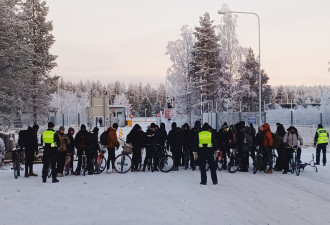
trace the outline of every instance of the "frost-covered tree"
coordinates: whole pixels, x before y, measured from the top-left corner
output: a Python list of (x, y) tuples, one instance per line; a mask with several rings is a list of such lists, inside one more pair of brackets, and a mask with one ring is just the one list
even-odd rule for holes
[(157, 100), (153, 107), (153, 114), (155, 115), (161, 112), (162, 108), (161, 107), (161, 102), (158, 100)]
[[(228, 13), (223, 15), (222, 22), (219, 27), (219, 37), (221, 53), (220, 55), (220, 59), (222, 63), (222, 70), (223, 88), (225, 89), (229, 96), (224, 98), (225, 103), (224, 107), (229, 110), (238, 110), (239, 106), (239, 102), (241, 98), (240, 94), (242, 93), (244, 88), (248, 86), (240, 87), (238, 83), (239, 77), (239, 70), (241, 66), (242, 61), (242, 56), (245, 52), (244, 48), (239, 45), (238, 37), (236, 32), (237, 22), (237, 15)], [(230, 8), (224, 4), (221, 10), (224, 11), (230, 11)], [(248, 91), (248, 89), (245, 89), (244, 91)]]
[(201, 89), (201, 93), (203, 100), (203, 104), (210, 104), (215, 105), (216, 101), (218, 92), (219, 85), (218, 81), (220, 77), (220, 69), (221, 67), (219, 59), (219, 54), (220, 52), (218, 43), (218, 39), (215, 33), (215, 26), (213, 25), (213, 21), (211, 21), (209, 13), (205, 13), (203, 17), (200, 17), (200, 27), (195, 27), (195, 31), (194, 33), (196, 40), (194, 47), (194, 74), (193, 80), (195, 81), (199, 80)]
[(34, 123), (45, 121), (48, 115), (48, 109), (51, 98), (51, 94), (57, 89), (51, 86), (55, 84), (56, 78), (50, 78), (49, 72), (56, 66), (55, 61), (56, 57), (50, 53), (50, 49), (54, 42), (54, 38), (51, 32), (53, 28), (52, 22), (46, 20), (48, 12), (48, 8), (45, 1), (41, 2), (40, 0), (25, 0), (22, 5), (22, 18), (27, 24), (30, 34), (26, 38), (29, 44), (33, 49), (33, 56), (32, 60), (33, 64), (32, 71), (32, 75), (29, 79), (29, 83), (25, 85), (30, 86), (30, 93), (27, 93), (29, 97), (27, 101), (29, 110), (32, 114), (32, 118)]
[(147, 118), (148, 117), (152, 116), (152, 105), (148, 97), (144, 96), (146, 97), (143, 97), (141, 103), (139, 105), (138, 112), (139, 116), (143, 117), (146, 113)]
[(118, 105), (125, 106), (126, 110), (126, 115), (130, 115), (131, 111), (131, 104), (130, 104), (128, 99), (125, 95), (124, 93), (121, 94), (116, 96), (114, 100), (114, 105)]
[(0, 112), (1, 118), (7, 121), (7, 123), (11, 123), (14, 117), (20, 120), (20, 114), (25, 109), (25, 105), (27, 94), (29, 93), (28, 78), (32, 74), (30, 69), (33, 65), (32, 57), (33, 55), (33, 49), (29, 44), (26, 37), (29, 36), (29, 30), (26, 22), (22, 20), (17, 2), (18, 1), (2, 0), (0, 2), (0, 83)]
[[(188, 114), (190, 117), (195, 103), (191, 101), (191, 97), (194, 95), (191, 90), (191, 84), (190, 73), (192, 61), (192, 54), (194, 42), (193, 31), (186, 25), (181, 28), (181, 39), (174, 41), (168, 42), (166, 54), (170, 56), (172, 63), (171, 67), (167, 71), (167, 77), (166, 77), (168, 84), (168, 97), (171, 99), (175, 99), (175, 103), (173, 111), (173, 115), (180, 114)], [(166, 99), (163, 93), (162, 100), (165, 104)]]

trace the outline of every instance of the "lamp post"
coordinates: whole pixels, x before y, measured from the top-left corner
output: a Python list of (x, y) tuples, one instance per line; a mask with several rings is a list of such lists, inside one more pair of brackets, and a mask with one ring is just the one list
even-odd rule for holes
[(233, 14), (235, 13), (240, 14), (251, 14), (256, 16), (258, 20), (258, 29), (259, 47), (259, 122), (260, 126), (262, 124), (261, 117), (261, 63), (260, 46), (260, 20), (259, 16), (255, 13), (251, 12), (231, 11), (227, 11), (219, 10), (218, 13), (224, 15), (228, 13)]
[(147, 109), (145, 109), (145, 119), (146, 117), (146, 113)]

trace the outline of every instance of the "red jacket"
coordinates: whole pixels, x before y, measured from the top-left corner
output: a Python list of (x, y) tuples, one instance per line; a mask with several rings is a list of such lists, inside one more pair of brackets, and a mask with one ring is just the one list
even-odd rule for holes
[(262, 125), (264, 135), (263, 136), (263, 146), (266, 148), (271, 147), (273, 144), (273, 140), (272, 135), (269, 124), (267, 123), (266, 123)]
[(116, 130), (111, 127), (109, 127), (108, 130), (108, 141), (107, 146), (108, 148), (112, 148), (119, 147), (119, 143), (117, 139), (117, 137)]

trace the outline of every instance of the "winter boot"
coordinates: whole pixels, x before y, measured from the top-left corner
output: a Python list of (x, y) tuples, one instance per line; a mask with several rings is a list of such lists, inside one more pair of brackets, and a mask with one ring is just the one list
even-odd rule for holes
[(39, 176), (31, 171), (29, 174), (29, 176)]
[(268, 174), (272, 174), (273, 172), (272, 168), (269, 168), (266, 173)]
[(146, 168), (146, 165), (143, 165), (142, 172), (145, 172)]
[(53, 178), (52, 183), (56, 183), (60, 181), (56, 178)]
[(46, 181), (47, 177), (42, 177), (42, 182), (45, 183), (46, 183)]
[(24, 177), (28, 178), (29, 176), (28, 172), (26, 171), (28, 170), (25, 170), (25, 174)]

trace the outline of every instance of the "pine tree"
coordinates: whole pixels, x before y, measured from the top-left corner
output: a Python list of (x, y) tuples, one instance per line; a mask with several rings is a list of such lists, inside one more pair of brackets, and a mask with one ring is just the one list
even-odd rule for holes
[(141, 103), (139, 105), (138, 112), (139, 116), (144, 117), (146, 113), (147, 118), (148, 117), (152, 116), (152, 105), (148, 97), (144, 96), (146, 97), (143, 97)]
[(43, 121), (47, 118), (49, 103), (51, 99), (51, 95), (54, 90), (53, 86), (57, 78), (51, 78), (48, 73), (56, 66), (55, 61), (56, 57), (50, 53), (50, 49), (54, 42), (54, 38), (51, 32), (53, 28), (52, 22), (47, 22), (46, 19), (48, 13), (48, 9), (45, 2), (40, 2), (40, 0), (26, 0), (22, 5), (22, 18), (27, 22), (30, 32), (30, 36), (27, 37), (28, 42), (33, 48), (33, 59), (32, 75), (29, 79), (29, 85), (31, 89), (31, 97), (28, 101), (28, 107), (33, 116), (33, 122)]
[(218, 83), (220, 72), (219, 49), (218, 40), (215, 34), (215, 27), (216, 26), (212, 25), (213, 21), (211, 21), (208, 13), (205, 13), (203, 17), (200, 17), (200, 27), (195, 27), (195, 31), (194, 33), (196, 40), (194, 47), (194, 52), (195, 56), (194, 58), (195, 76), (194, 80), (199, 80), (201, 89), (201, 94), (203, 98), (203, 103), (210, 103), (215, 105), (217, 92), (218, 88)]

